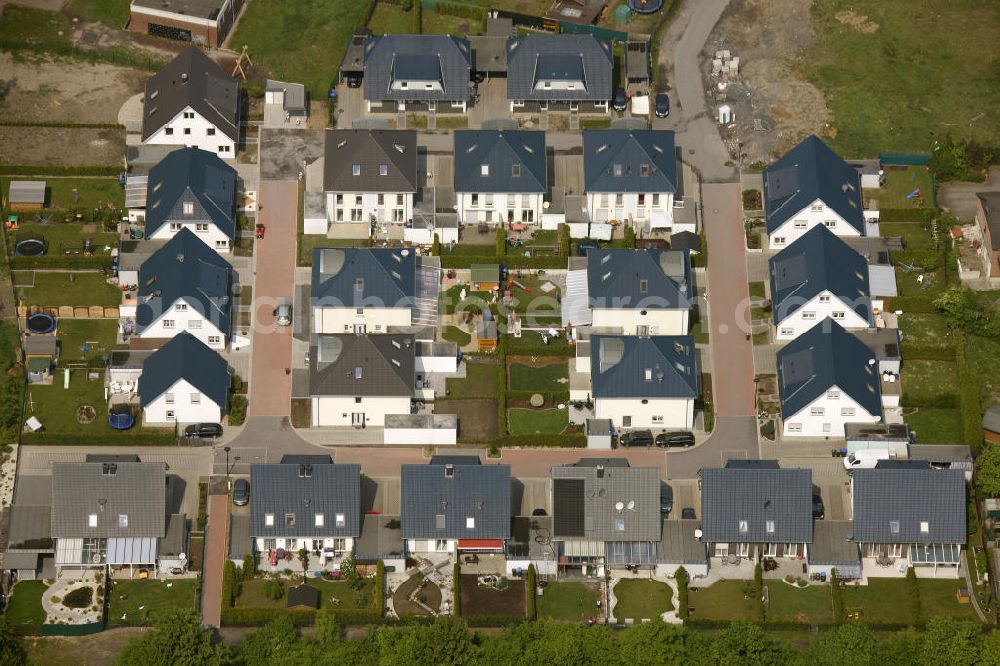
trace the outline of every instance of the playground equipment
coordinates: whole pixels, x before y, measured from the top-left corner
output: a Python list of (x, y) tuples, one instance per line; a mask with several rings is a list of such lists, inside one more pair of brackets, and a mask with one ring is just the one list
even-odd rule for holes
[(108, 422), (109, 426), (116, 430), (128, 430), (135, 424), (135, 416), (128, 405), (118, 405), (112, 408), (108, 416)]
[(47, 249), (44, 240), (34, 238), (30, 238), (18, 242), (15, 247), (15, 254), (19, 256), (40, 256), (45, 254)]
[(652, 14), (662, 9), (664, 3), (663, 0), (628, 0), (627, 4), (632, 11), (642, 14)]
[(50, 315), (43, 313), (37, 313), (28, 317), (26, 324), (30, 333), (37, 334), (46, 334), (52, 332), (56, 326), (56, 319)]

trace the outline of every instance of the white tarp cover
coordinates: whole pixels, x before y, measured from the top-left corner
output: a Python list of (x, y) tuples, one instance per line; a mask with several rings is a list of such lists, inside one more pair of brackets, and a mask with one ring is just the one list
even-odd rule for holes
[(633, 96), (631, 101), (632, 113), (633, 116), (648, 116), (650, 107), (649, 100), (649, 96)]

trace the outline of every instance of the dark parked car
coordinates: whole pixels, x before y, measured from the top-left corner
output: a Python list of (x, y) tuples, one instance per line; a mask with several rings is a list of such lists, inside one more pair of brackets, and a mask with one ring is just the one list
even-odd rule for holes
[(654, 110), (656, 117), (665, 118), (669, 115), (670, 108), (669, 97), (666, 93), (656, 94)]
[(661, 514), (666, 515), (672, 511), (673, 507), (673, 491), (671, 487), (666, 485), (661, 486), (660, 499), (660, 508)]
[(612, 103), (614, 111), (625, 111), (627, 107), (627, 96), (624, 88), (618, 88), (614, 91)]
[(695, 509), (691, 507), (686, 507), (682, 509), (681, 516), (682, 519), (696, 519)]
[(215, 423), (200, 423), (189, 425), (185, 430), (185, 435), (190, 438), (216, 438), (221, 436), (223, 432), (222, 425)]
[(347, 76), (347, 84), (349, 88), (360, 88), (362, 84), (362, 76), (360, 75), (353, 74)]
[(823, 519), (825, 516), (825, 508), (821, 496), (818, 494), (814, 494), (812, 500), (812, 514), (814, 519)]
[(233, 504), (236, 506), (244, 506), (249, 503), (250, 495), (250, 485), (248, 480), (242, 478), (235, 481), (233, 492)]
[(693, 433), (685, 431), (672, 432), (662, 433), (656, 436), (655, 441), (655, 445), (659, 447), (689, 447), (695, 445), (695, 439)]
[(618, 438), (619, 445), (624, 448), (639, 446), (651, 446), (654, 441), (651, 431), (645, 430), (636, 430), (625, 433)]

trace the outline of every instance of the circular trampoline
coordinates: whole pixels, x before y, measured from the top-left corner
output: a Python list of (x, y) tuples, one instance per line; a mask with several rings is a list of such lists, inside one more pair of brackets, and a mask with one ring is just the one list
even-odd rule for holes
[(634, 12), (642, 14), (649, 14), (657, 12), (662, 8), (664, 3), (663, 0), (628, 0), (627, 4)]
[(29, 238), (18, 242), (15, 247), (15, 254), (19, 256), (26, 256), (31, 257), (44, 255), (46, 251), (46, 245), (42, 239)]
[(43, 313), (37, 313), (27, 317), (27, 327), (32, 334), (46, 334), (52, 332), (56, 326), (56, 319), (50, 315)]
[(131, 428), (135, 422), (135, 417), (131, 409), (128, 405), (119, 405), (112, 408), (108, 416), (108, 423), (110, 427), (116, 430), (126, 430)]

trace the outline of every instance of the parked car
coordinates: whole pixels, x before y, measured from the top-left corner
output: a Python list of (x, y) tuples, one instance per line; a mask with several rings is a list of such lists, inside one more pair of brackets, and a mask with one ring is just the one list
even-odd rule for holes
[(626, 448), (638, 446), (652, 446), (654, 439), (650, 430), (633, 430), (619, 436), (618, 442), (621, 447)]
[(616, 88), (613, 94), (612, 106), (615, 111), (625, 111), (627, 107), (627, 96), (625, 88)]
[(665, 118), (669, 115), (670, 108), (669, 97), (666, 93), (656, 94), (654, 110), (656, 117)]
[(844, 468), (850, 473), (855, 469), (870, 469), (875, 468), (879, 460), (886, 460), (890, 459), (890, 451), (886, 448), (879, 448), (877, 449), (870, 449), (860, 450), (853, 453), (844, 458)]
[(362, 76), (357, 74), (347, 75), (347, 84), (349, 88), (360, 88), (362, 84)]
[(223, 429), (220, 423), (198, 423), (187, 426), (185, 430), (185, 436), (189, 438), (215, 438), (220, 437), (223, 433)]
[(812, 499), (812, 514), (814, 520), (819, 520), (825, 518), (825, 508), (821, 497), (818, 493), (814, 493)]
[(682, 509), (681, 516), (682, 519), (688, 519), (688, 520), (696, 518), (695, 509), (691, 507), (686, 507)]
[(692, 432), (685, 431), (672, 432), (662, 433), (656, 436), (655, 441), (655, 445), (659, 447), (689, 447), (695, 445), (695, 438)]
[(290, 326), (292, 323), (292, 307), (291, 303), (284, 302), (286, 303), (281, 303), (274, 309), (274, 314), (277, 326)]
[(672, 511), (673, 507), (673, 491), (671, 487), (667, 485), (662, 485), (660, 493), (660, 508), (661, 514), (666, 515)]
[(248, 480), (240, 478), (236, 480), (233, 490), (233, 504), (236, 506), (244, 506), (248, 504), (250, 499), (250, 485)]

